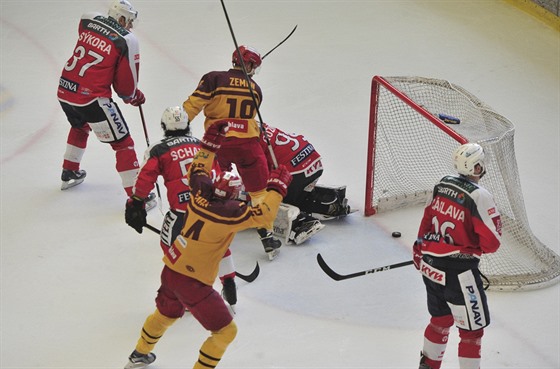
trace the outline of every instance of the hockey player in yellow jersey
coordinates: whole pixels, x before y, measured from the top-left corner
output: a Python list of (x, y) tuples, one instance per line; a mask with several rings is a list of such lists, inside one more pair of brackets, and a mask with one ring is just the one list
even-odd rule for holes
[[(261, 201), (266, 193), (266, 180), (270, 176), (265, 153), (259, 143), (261, 132), (259, 124), (254, 118), (263, 98), (262, 90), (253, 78), (261, 65), (262, 59), (258, 51), (248, 46), (242, 45), (232, 53), (232, 68), (226, 71), (211, 71), (203, 76), (194, 92), (182, 104), (191, 122), (201, 111), (205, 116), (205, 130), (218, 120), (225, 119), (230, 119), (229, 129), (218, 153), (217, 158), (222, 171), (229, 171), (234, 163), (242, 179), (246, 190), (250, 194), (251, 200), (255, 204)], [(273, 221), (257, 229), (266, 253), (271, 261), (278, 253), (282, 242), (272, 236)]]
[(216, 368), (228, 346), (234, 339), (237, 333), (237, 327), (230, 312), (219, 293), (212, 286), (217, 276), (220, 261), (233, 240), (236, 233), (242, 230), (260, 227), (274, 219), (292, 177), (284, 165), (272, 171), (267, 181), (267, 190), (262, 202), (251, 206), (236, 200), (241, 184), (240, 178), (229, 172), (221, 173), (213, 184), (210, 174), (215, 153), (219, 149), (228, 125), (227, 119), (216, 122), (207, 129), (201, 141), (201, 149), (196, 155), (189, 171), (189, 181), (191, 188), (191, 196), (187, 210), (186, 221), (180, 235), (164, 253), (163, 261), (165, 265), (161, 274), (161, 285), (156, 296), (156, 310), (145, 321), (137, 344), (124, 369), (141, 369), (154, 362), (156, 357), (152, 350), (167, 329), (188, 310), (211, 334), (200, 348), (198, 361), (194, 364), (193, 369)]

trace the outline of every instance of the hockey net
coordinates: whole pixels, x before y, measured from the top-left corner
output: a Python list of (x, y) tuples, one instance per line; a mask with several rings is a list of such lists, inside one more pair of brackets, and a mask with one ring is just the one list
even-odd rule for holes
[[(365, 206), (365, 216), (411, 206), (424, 205), (436, 182), (444, 176), (454, 172), (451, 155), (458, 145), (468, 142), (476, 142), (485, 149), (487, 172), (480, 183), (492, 193), (502, 216), (503, 229), (502, 244), (496, 253), (483, 255), (480, 266), (481, 271), (489, 280), (491, 290), (523, 290), (540, 288), (558, 282), (560, 274), (560, 257), (535, 237), (530, 228), (525, 209), (518, 172), (514, 148), (514, 125), (479, 99), (461, 87), (444, 80), (415, 77), (385, 77), (375, 76), (372, 81)], [(459, 118), (460, 123), (445, 123), (440, 114)]]

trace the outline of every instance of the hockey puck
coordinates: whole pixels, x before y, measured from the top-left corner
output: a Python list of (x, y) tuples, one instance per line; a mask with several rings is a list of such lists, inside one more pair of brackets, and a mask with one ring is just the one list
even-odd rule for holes
[(401, 233), (396, 231), (394, 232), (392, 232), (392, 237), (397, 238), (401, 237)]
[(461, 122), (459, 118), (449, 115), (445, 114), (439, 114), (438, 117), (444, 122), (448, 124), (460, 124), (460, 122)]

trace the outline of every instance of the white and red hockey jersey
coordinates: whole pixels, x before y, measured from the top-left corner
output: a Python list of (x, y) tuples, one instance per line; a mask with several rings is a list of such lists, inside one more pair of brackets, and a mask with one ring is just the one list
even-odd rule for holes
[[(188, 136), (177, 136), (175, 137), (167, 137), (156, 144), (147, 149), (144, 157), (144, 161), (139, 171), (133, 190), (133, 194), (141, 198), (146, 198), (155, 185), (158, 176), (162, 175), (167, 191), (167, 198), (171, 209), (185, 211), (190, 197), (190, 187), (186, 175), (193, 161), (194, 156), (200, 149), (200, 142), (197, 138)], [(215, 160), (214, 164), (212, 176), (219, 174), (219, 166)]]
[(82, 106), (87, 105), (97, 98), (101, 97), (108, 98), (112, 97), (111, 86), (119, 96), (124, 99), (133, 97), (137, 88), (140, 58), (138, 41), (134, 34), (122, 27), (114, 20), (98, 13), (86, 13), (81, 18), (78, 30), (78, 39), (72, 55), (64, 66), (59, 82), (58, 93), (58, 99), (71, 105)]
[[(276, 158), (278, 164), (284, 164), (292, 175), (304, 173), (306, 177), (310, 176), (319, 170), (323, 169), (320, 155), (311, 143), (307, 141), (303, 135), (289, 134), (279, 129), (266, 124), (262, 122), (262, 126), (267, 136)], [(261, 143), (271, 169), (273, 164), (267, 142), (263, 134), (261, 137)]]
[(424, 210), (424, 214), (419, 229), (418, 238), (423, 240), (422, 253), (438, 257), (447, 256), (460, 253), (479, 257), (484, 253), (493, 253), (499, 248), (501, 236), (501, 217), (491, 194), (484, 188), (464, 177), (458, 176), (446, 176), (436, 184)]

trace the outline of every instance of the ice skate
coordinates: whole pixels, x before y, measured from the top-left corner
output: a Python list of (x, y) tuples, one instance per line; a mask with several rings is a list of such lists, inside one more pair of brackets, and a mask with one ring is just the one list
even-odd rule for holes
[(300, 226), (293, 230), (291, 232), (289, 240), (297, 245), (299, 245), (307, 240), (312, 236), (318, 232), (326, 226), (318, 220), (311, 220), (304, 223)]
[(421, 357), (419, 365), (419, 369), (432, 369), (429, 365), (425, 363), (425, 357), (421, 351)]
[(72, 187), (76, 186), (83, 182), (86, 176), (86, 170), (78, 170), (74, 171), (65, 169), (63, 169), (61, 176), (62, 183), (61, 190), (65, 190)]
[(142, 354), (135, 350), (129, 357), (129, 362), (125, 365), (124, 369), (140, 369), (145, 368), (156, 360), (156, 356), (154, 353)]
[(274, 238), (272, 232), (262, 228), (257, 230), (264, 248), (270, 260), (274, 260), (280, 252), (279, 248), (280, 248), (282, 244), (280, 240)]
[(152, 192), (151, 192), (146, 199), (145, 204), (145, 210), (148, 211), (156, 207), (157, 203), (156, 195)]

